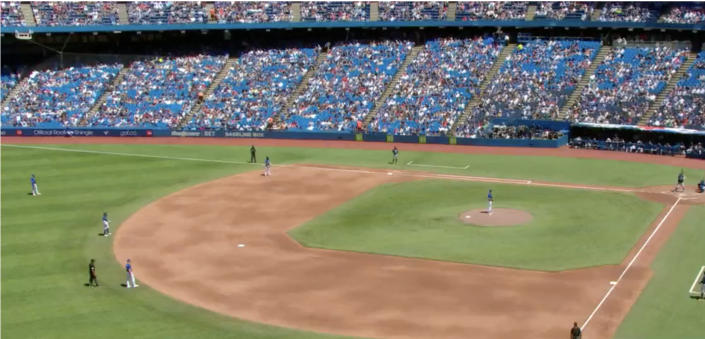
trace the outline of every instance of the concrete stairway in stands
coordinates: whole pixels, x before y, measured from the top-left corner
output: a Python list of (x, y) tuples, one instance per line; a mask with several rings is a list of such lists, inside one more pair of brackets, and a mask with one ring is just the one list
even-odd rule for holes
[(122, 2), (117, 3), (118, 16), (119, 22), (124, 25), (129, 24), (129, 20), (126, 3)]
[(595, 9), (590, 19), (592, 21), (598, 21), (602, 11), (601, 5), (599, 4), (597, 4)]
[(85, 116), (81, 120), (78, 125), (81, 126), (86, 126), (91, 117), (95, 115), (106, 101), (109, 94), (121, 83), (123, 78), (129, 71), (129, 65), (120, 70), (118, 74), (112, 82), (107, 86), (105, 90), (101, 96), (96, 102)]
[(29, 27), (36, 26), (36, 22), (35, 20), (33, 11), (30, 3), (21, 3), (21, 9), (27, 26)]
[(507, 57), (515, 51), (517, 44), (509, 44), (503, 48), (499, 56), (481, 84), (480, 87), (480, 93), (472, 98), (467, 104), (463, 113), (456, 121), (448, 132), (449, 135), (455, 135), (455, 129), (465, 123), (470, 116), (473, 108), (477, 106), (481, 102), (481, 98), (484, 94), (486, 89), (495, 76), (506, 61)]
[(559, 121), (565, 118), (569, 110), (579, 99), (584, 89), (590, 82), (590, 78), (595, 72), (597, 68), (603, 61), (605, 57), (611, 52), (612, 48), (608, 46), (602, 46), (599, 51), (597, 55), (590, 66), (580, 80), (580, 81), (569, 97), (561, 109), (559, 115)]
[(448, 6), (447, 17), (447, 21), (454, 21), (456, 20), (457, 2), (450, 2)]
[(658, 109), (661, 105), (668, 94), (675, 88), (677, 84), (683, 77), (689, 68), (690, 68), (697, 58), (697, 53), (693, 53), (691, 52), (688, 57), (688, 58), (679, 68), (676, 73), (672, 76), (667, 85), (658, 95), (656, 99), (649, 107), (648, 111), (642, 117), (638, 123), (638, 125), (647, 125), (650, 118), (656, 113)]
[(24, 86), (27, 82), (29, 78), (25, 77), (14, 87), (12, 89), (8, 95), (2, 98), (2, 106), (4, 107), (9, 101), (9, 100), (17, 95), (21, 92), (20, 88)]
[(301, 3), (299, 2), (293, 2), (291, 5), (292, 22), (300, 22), (301, 20)]
[(278, 123), (281, 121), (281, 117), (287, 117), (287, 113), (290, 107), (294, 105), (295, 101), (308, 87), (309, 83), (309, 79), (313, 77), (313, 76), (319, 68), (325, 61), (327, 57), (327, 52), (321, 52), (317, 57), (316, 62), (306, 73), (300, 82), (295, 89), (288, 98), (286, 103), (278, 114), (274, 117), (274, 121)]
[(210, 2), (207, 2), (206, 5), (206, 14), (208, 17), (208, 23), (217, 23), (214, 16), (213, 18), (211, 15), (211, 13), (215, 13), (213, 12), (214, 8), (214, 3)]
[[(228, 59), (228, 60), (221, 70), (218, 73), (204, 94), (204, 102), (215, 90), (220, 84), (227, 75), (232, 66), (238, 61), (238, 58), (232, 57)], [(197, 101), (191, 108), (189, 112), (184, 116), (178, 125), (178, 129), (183, 128), (186, 123), (190, 120), (191, 116), (197, 113), (201, 108), (203, 103)]]
[(379, 2), (372, 2), (370, 5), (370, 21), (379, 21)]
[(364, 119), (364, 125), (367, 126), (371, 122), (372, 118), (376, 116), (380, 108), (386, 101), (403, 75), (406, 74), (406, 69), (413, 61), (423, 49), (426, 46), (415, 46), (407, 56), (402, 64), (398, 69), (396, 73), (390, 82), (387, 86), (385, 90), (375, 103), (373, 108)]
[(537, 5), (529, 5), (527, 9), (527, 13), (525, 19), (527, 21), (533, 21), (537, 7)]

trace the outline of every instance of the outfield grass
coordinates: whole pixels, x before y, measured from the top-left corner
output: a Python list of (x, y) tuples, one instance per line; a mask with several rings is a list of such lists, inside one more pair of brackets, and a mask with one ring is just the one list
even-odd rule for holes
[(666, 244), (661, 250), (651, 266), (654, 271), (654, 275), (645, 289), (616, 333), (615, 339), (696, 339), (705, 337), (705, 301), (698, 301), (689, 297), (688, 292), (699, 270), (705, 263), (705, 228), (705, 206), (692, 207), (683, 221), (678, 227)]
[[(305, 246), (411, 257), (527, 269), (556, 271), (577, 268), (620, 263), (641, 235), (655, 219), (663, 205), (642, 200), (631, 194), (553, 188), (437, 180), (425, 180), (380, 186), (291, 231), (290, 235)], [(529, 223), (514, 227), (471, 227), (456, 219), (462, 211), (486, 208), (486, 193), (493, 188), (494, 208), (514, 208), (530, 212), (535, 218)]]
[[(338, 337), (278, 328), (236, 320), (193, 307), (171, 299), (146, 287), (128, 291), (118, 285), (124, 281), (123, 267), (114, 259), (110, 239), (96, 236), (103, 230), (100, 219), (103, 212), (109, 212), (114, 233), (121, 221), (147, 203), (167, 194), (198, 183), (252, 169), (261, 170), (258, 166), (79, 153), (7, 147), (1, 147), (2, 223), (2, 336), (6, 338), (58, 339), (105, 338), (163, 339), (198, 338), (281, 338), (290, 339)], [(443, 173), (626, 186), (669, 184), (679, 169), (667, 166), (567, 158), (537, 158), (502, 156), (478, 156), (405, 152), (402, 146), (401, 161), (457, 166), (472, 165), (468, 170), (438, 170)], [(259, 158), (270, 155), (275, 165), (284, 162), (335, 164), (388, 168), (390, 152), (323, 149), (260, 148)], [(38, 145), (43, 147), (220, 160), (248, 161), (248, 147), (197, 146), (81, 145)], [(88, 261), (96, 258), (101, 287), (97, 289), (86, 289)], [(27, 196), (30, 191), (29, 175), (36, 174), (42, 197)], [(691, 178), (700, 174), (686, 172)]]

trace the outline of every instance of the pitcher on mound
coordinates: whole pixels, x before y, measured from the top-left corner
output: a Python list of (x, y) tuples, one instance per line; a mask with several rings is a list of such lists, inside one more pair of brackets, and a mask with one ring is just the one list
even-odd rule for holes
[(487, 213), (490, 215), (492, 215), (492, 207), (493, 201), (492, 190), (490, 189), (487, 197), (488, 199), (488, 206)]

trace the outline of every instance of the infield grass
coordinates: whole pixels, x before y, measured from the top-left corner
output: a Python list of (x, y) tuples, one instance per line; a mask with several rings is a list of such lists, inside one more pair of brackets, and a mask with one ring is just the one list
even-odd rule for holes
[(614, 339), (692, 339), (705, 338), (705, 301), (699, 301), (689, 297), (688, 291), (700, 269), (705, 263), (705, 206), (692, 206), (684, 219), (658, 254), (651, 267), (655, 273), (635, 304), (619, 328)]
[[(253, 165), (173, 160), (7, 147), (1, 148), (2, 228), (2, 338), (41, 339), (123, 338), (140, 339), (244, 338), (325, 339), (339, 337), (279, 328), (237, 320), (187, 305), (156, 292), (145, 286), (129, 291), (119, 286), (124, 280), (123, 268), (113, 255), (110, 238), (99, 237), (102, 227), (100, 219), (103, 212), (109, 212), (112, 232), (116, 232), (120, 222), (146, 204), (168, 194), (202, 182), (245, 171), (262, 169)], [(624, 186), (638, 186), (670, 183), (679, 169), (667, 166), (609, 161), (562, 158), (541, 158), (420, 153), (405, 152), (402, 147), (401, 161), (453, 166), (472, 166), (467, 170), (436, 169), (438, 173)], [(325, 149), (260, 148), (258, 154), (261, 162), (265, 155), (271, 156), (275, 166), (283, 162), (333, 164), (370, 167), (389, 167), (390, 152)], [(248, 147), (202, 146), (78, 145), (37, 145), (43, 147), (220, 160), (248, 161)], [(96, 259), (101, 288), (87, 289), (87, 264), (92, 257)], [(36, 174), (42, 197), (30, 197), (29, 175)], [(686, 170), (689, 178), (697, 175)], [(404, 169), (421, 170), (398, 165)]]
[[(659, 204), (642, 200), (631, 194), (567, 189), (438, 180), (424, 180), (385, 185), (375, 188), (291, 231), (290, 235), (305, 246), (478, 264), (526, 269), (553, 271), (620, 263), (641, 235), (653, 221), (663, 206)], [(486, 196), (489, 189), (493, 189), (494, 208), (509, 208), (527, 211), (535, 217), (529, 223), (511, 227), (481, 227), (465, 225), (456, 218), (462, 211), (487, 208)]]

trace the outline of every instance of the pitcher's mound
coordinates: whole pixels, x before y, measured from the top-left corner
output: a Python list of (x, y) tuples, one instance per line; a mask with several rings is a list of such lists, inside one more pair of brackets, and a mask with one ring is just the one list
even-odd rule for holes
[(485, 209), (479, 209), (462, 212), (459, 216), (459, 219), (464, 223), (473, 225), (494, 227), (497, 226), (513, 226), (527, 223), (531, 221), (533, 217), (527, 212), (521, 210), (497, 208), (493, 210), (491, 215), (487, 213)]

